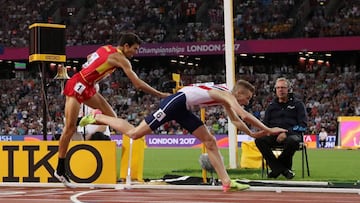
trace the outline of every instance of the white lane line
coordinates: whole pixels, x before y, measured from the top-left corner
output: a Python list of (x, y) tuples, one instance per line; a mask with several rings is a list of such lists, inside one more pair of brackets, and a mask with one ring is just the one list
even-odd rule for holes
[(78, 200), (78, 196), (79, 198), (80, 196), (92, 193), (98, 192), (109, 191), (109, 189), (105, 189), (101, 190), (92, 190), (81, 192), (71, 196), (70, 199), (73, 203), (83, 203), (82, 201)]
[(17, 191), (0, 191), (0, 196), (4, 196), (15, 195), (22, 195), (27, 193), (22, 191), (15, 192)]

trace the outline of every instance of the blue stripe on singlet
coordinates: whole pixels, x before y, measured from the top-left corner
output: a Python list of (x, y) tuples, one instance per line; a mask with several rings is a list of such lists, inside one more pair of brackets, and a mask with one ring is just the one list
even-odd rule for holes
[(224, 87), (213, 85), (215, 86), (211, 86), (212, 88), (224, 91), (230, 91), (225, 87)]

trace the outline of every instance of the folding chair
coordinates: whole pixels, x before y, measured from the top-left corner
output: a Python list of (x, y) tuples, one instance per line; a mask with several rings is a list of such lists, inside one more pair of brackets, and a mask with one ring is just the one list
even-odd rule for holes
[[(301, 151), (302, 153), (302, 178), (304, 178), (304, 174), (305, 172), (304, 168), (306, 163), (307, 175), (310, 176), (309, 162), (308, 161), (307, 147), (305, 143), (302, 134), (302, 142), (299, 143), (299, 149), (296, 151)], [(270, 173), (269, 172), (268, 165), (263, 156), (262, 161), (262, 173), (261, 175), (263, 179), (264, 177), (264, 175), (266, 169), (266, 174)], [(283, 146), (276, 146), (272, 148), (273, 153), (279, 152), (278, 156), (279, 154), (280, 156), (280, 152), (281, 154), (283, 150)]]

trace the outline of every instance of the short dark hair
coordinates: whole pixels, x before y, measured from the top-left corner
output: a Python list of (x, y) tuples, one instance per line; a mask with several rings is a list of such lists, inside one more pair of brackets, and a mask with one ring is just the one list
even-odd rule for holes
[(131, 46), (135, 44), (139, 44), (139, 46), (142, 42), (142, 41), (139, 36), (133, 33), (129, 33), (131, 32), (127, 33), (122, 33), (118, 44), (121, 46), (124, 46), (122, 45), (129, 44), (127, 45)]

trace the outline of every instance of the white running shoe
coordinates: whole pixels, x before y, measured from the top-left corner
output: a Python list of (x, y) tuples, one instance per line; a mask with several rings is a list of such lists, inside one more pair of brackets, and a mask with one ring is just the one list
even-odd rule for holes
[(58, 174), (56, 170), (55, 169), (54, 176), (67, 187), (71, 188), (75, 188), (76, 186), (72, 183), (71, 182), (69, 178), (66, 174), (60, 175)]

